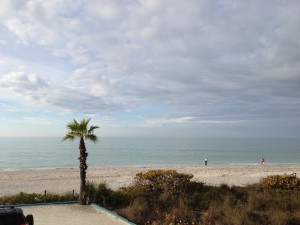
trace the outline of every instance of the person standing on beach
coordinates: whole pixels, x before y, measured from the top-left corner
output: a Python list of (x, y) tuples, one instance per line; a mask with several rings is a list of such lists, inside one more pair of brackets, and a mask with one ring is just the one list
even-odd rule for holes
[(261, 165), (264, 166), (265, 162), (265, 158), (263, 156), (261, 159)]
[(205, 166), (207, 166), (208, 160), (209, 159), (205, 158)]

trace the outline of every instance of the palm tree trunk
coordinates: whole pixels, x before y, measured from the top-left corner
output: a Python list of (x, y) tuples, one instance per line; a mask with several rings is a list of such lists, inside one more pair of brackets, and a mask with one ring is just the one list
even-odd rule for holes
[(79, 204), (84, 205), (86, 204), (86, 193), (85, 195), (86, 189), (86, 174), (87, 166), (86, 162), (87, 156), (89, 154), (87, 154), (85, 145), (83, 137), (81, 137), (80, 142), (79, 151), (80, 149), (80, 155), (79, 159), (80, 163), (80, 187), (79, 200)]

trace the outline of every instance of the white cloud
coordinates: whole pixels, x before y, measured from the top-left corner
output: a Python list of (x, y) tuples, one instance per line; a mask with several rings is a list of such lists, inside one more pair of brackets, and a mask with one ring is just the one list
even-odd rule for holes
[(11, 104), (7, 104), (7, 103), (0, 102), (0, 111), (5, 112), (15, 112), (19, 111), (19, 109)]
[[(82, 1), (21, 1), (6, 0), (1, 2), (0, 17), (0, 45), (5, 61), (1, 61), (5, 66), (0, 71), (0, 92), (10, 94), (8, 98), (17, 98), (24, 97), (30, 104), (45, 106), (71, 113), (104, 114), (116, 114), (124, 112), (134, 112), (147, 105), (165, 109), (169, 114), (159, 115), (146, 121), (146, 125), (183, 124), (233, 124), (240, 121), (274, 117), (299, 119), (299, 95), (300, 79), (299, 74), (300, 66), (299, 59), (300, 55), (299, 28), (300, 18), (298, 11), (300, 4), (295, 1), (284, 2), (276, 1), (271, 4), (257, 0), (249, 2), (215, 1), (200, 1), (194, 0), (187, 2), (177, 0), (155, 1), (151, 0), (143, 1), (94, 0)], [(142, 117), (147, 117), (152, 112), (143, 112)], [(23, 65), (27, 68), (20, 70), (14, 69)]]
[(24, 71), (20, 70), (16, 70), (18, 71), (13, 71), (4, 75), (0, 77), (0, 81), (1, 89), (7, 89), (19, 91), (25, 90), (26, 91), (32, 90), (30, 91), (35, 91), (44, 87), (47, 86), (47, 82), (44, 80), (38, 77), (34, 74), (26, 74)]
[(12, 71), (8, 73), (3, 75), (0, 77), (0, 81), (1, 89), (4, 90), (8, 90), (15, 91), (15, 94), (19, 93), (17, 94), (23, 95), (23, 90), (24, 92), (31, 91), (35, 91), (38, 89), (43, 88), (43, 86), (47, 86), (46, 82), (35, 75), (33, 74), (29, 74), (20, 69), (21, 70)]
[(113, 20), (118, 19), (123, 10), (123, 6), (117, 1), (87, 1), (90, 3), (86, 4), (86, 7), (88, 11), (93, 17), (108, 20)]
[(236, 120), (238, 121), (214, 120), (200, 120), (194, 117), (180, 117), (172, 118), (167, 117), (163, 118), (150, 118), (145, 120), (145, 121), (138, 125), (136, 126), (147, 127), (157, 127), (173, 125), (197, 125), (201, 124), (205, 125), (214, 124), (239, 124), (243, 122), (241, 121)]
[(4, 40), (0, 39), (0, 45), (7, 45), (7, 42)]
[(21, 118), (16, 120), (12, 120), (15, 122), (20, 124), (24, 124), (39, 125), (50, 125), (59, 124), (59, 121), (55, 119), (52, 119), (48, 117), (23, 117)]

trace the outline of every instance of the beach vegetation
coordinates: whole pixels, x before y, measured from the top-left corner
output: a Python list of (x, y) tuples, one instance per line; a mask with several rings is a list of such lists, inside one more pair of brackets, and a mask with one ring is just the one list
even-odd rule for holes
[(145, 191), (152, 193), (156, 195), (166, 194), (170, 197), (177, 197), (178, 195), (186, 192), (187, 188), (190, 183), (193, 176), (192, 174), (185, 174), (179, 173), (175, 170), (154, 170), (144, 173), (138, 173), (135, 178), (133, 187), (137, 187)]
[(62, 202), (73, 201), (78, 199), (78, 194), (69, 193), (61, 194), (50, 193), (44, 194), (30, 193), (20, 193), (10, 196), (6, 196), (0, 197), (0, 205), (8, 205), (27, 204), (48, 203), (58, 202)]
[[(229, 186), (225, 184), (218, 186), (206, 185), (205, 183), (194, 181), (192, 174), (181, 174), (174, 170), (156, 170), (143, 173), (138, 173), (130, 186), (120, 188), (117, 190), (113, 190), (105, 183), (87, 182), (86, 193), (89, 202), (98, 204), (116, 212), (120, 215), (139, 225), (254, 225), (300, 225), (300, 191), (296, 188), (291, 188), (291, 184), (298, 183), (293, 179), (298, 179), (295, 174), (289, 175), (270, 176), (263, 179), (257, 184), (245, 186)], [(44, 195), (28, 194), (22, 194), (0, 198), (0, 204), (35, 203), (43, 202), (64, 201), (71, 200), (73, 194), (61, 195), (63, 196), (47, 194), (47, 200)], [(273, 179), (280, 183), (275, 185)], [(276, 179), (285, 180), (280, 182)], [(288, 181), (284, 179), (292, 179)]]
[(121, 208), (115, 209), (119, 214), (138, 224), (157, 225), (189, 225), (202, 224), (206, 225), (219, 224), (230, 224), (237, 225), (241, 224), (252, 225), (260, 224), (265, 225), (269, 224), (282, 225), (296, 225), (300, 224), (300, 192), (293, 188), (285, 188), (275, 189), (270, 186), (266, 186), (263, 181), (256, 184), (243, 187), (237, 186), (229, 186), (225, 184), (218, 186), (205, 185), (203, 182), (197, 182), (192, 180), (193, 176), (189, 174), (181, 174), (175, 171), (165, 170), (156, 170), (137, 174), (133, 184), (128, 187), (124, 187), (118, 190), (123, 192), (128, 198), (128, 204)]
[(274, 189), (285, 190), (296, 190), (300, 191), (300, 178), (297, 178), (295, 173), (290, 175), (285, 174), (283, 175), (276, 175), (268, 176), (264, 178), (260, 181), (260, 185), (261, 184)]
[(80, 142), (79, 147), (80, 157), (79, 155), (80, 167), (79, 165), (80, 171), (80, 185), (79, 200), (79, 204), (85, 205), (87, 197), (86, 196), (86, 171), (88, 167), (86, 162), (88, 154), (86, 150), (85, 141), (83, 140), (90, 140), (94, 142), (95, 143), (96, 142), (98, 138), (97, 137), (94, 133), (95, 129), (100, 128), (97, 126), (92, 126), (94, 125), (89, 126), (90, 119), (84, 119), (80, 121), (82, 122), (78, 122), (74, 119), (73, 121), (68, 124), (67, 125), (68, 133), (64, 136), (63, 141), (68, 140), (73, 140), (79, 138)]
[(102, 206), (110, 209), (114, 209), (121, 208), (129, 204), (129, 200), (127, 196), (124, 192), (123, 192), (119, 190), (115, 191), (108, 187), (109, 186), (105, 183), (100, 183), (98, 184), (94, 182), (88, 181), (87, 180), (86, 193), (87, 197), (87, 201), (91, 203), (95, 203)]

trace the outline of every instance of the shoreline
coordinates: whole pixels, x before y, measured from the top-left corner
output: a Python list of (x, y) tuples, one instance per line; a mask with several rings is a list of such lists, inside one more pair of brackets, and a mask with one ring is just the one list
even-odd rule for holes
[[(92, 166), (88, 165), (88, 170), (91, 169), (96, 169), (117, 168), (150, 168), (177, 167), (204, 167), (204, 163), (202, 164), (197, 164), (148, 164), (142, 165), (144, 164), (138, 165), (112, 165), (96, 166)], [(68, 166), (66, 167), (31, 167), (9, 168), (0, 168), (0, 173), (3, 172), (24, 171), (31, 171), (48, 170), (69, 169), (76, 169), (80, 167), (78, 166)], [(251, 166), (255, 166), (259, 167), (262, 165), (258, 162), (256, 163), (219, 163), (221, 164), (213, 163), (208, 163), (208, 167), (232, 167), (236, 166), (238, 167)], [(300, 166), (300, 163), (266, 163), (265, 166), (278, 167)]]
[[(252, 184), (258, 182), (261, 178), (269, 175), (282, 174), (289, 174), (296, 173), (299, 177), (300, 171), (300, 164), (266, 164), (264, 167), (258, 164), (250, 165), (188, 165), (166, 166), (114, 166), (94, 167), (90, 166), (87, 171), (87, 180), (99, 183), (105, 182), (111, 188), (115, 190), (121, 187), (131, 185), (136, 174), (142, 172), (159, 169), (168, 170), (176, 170), (180, 173), (187, 173), (195, 175), (193, 179), (199, 182), (203, 182), (209, 185), (219, 185), (224, 183), (229, 185), (244, 186), (248, 184)], [(43, 193), (45, 189), (48, 192), (61, 194), (74, 191), (79, 193), (79, 168), (40, 168), (38, 169), (25, 169), (6, 171), (0, 169), (0, 197), (14, 194), (22, 192), (33, 193)]]

